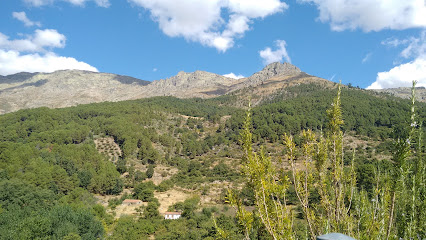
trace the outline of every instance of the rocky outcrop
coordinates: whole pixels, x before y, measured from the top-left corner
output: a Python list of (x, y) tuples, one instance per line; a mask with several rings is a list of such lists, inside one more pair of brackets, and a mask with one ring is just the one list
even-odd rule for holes
[(294, 76), (303, 73), (299, 68), (289, 63), (274, 62), (266, 66), (260, 71), (255, 73), (240, 83), (237, 84), (232, 87), (233, 90), (236, 90), (250, 86), (253, 87), (263, 84), (269, 80), (273, 78), (280, 77)]
[(288, 86), (288, 82), (299, 84), (304, 81), (310, 81), (313, 77), (304, 73), (297, 67), (288, 63), (277, 63), (270, 64), (260, 71), (247, 78), (235, 79), (212, 73), (201, 71), (196, 71), (191, 73), (180, 72), (175, 76), (165, 79), (149, 82), (130, 77), (106, 73), (100, 73), (76, 70), (63, 70), (50, 73), (22, 73), (6, 76), (0, 76), (0, 114), (19, 110), (25, 108), (47, 107), (54, 108), (65, 107), (96, 102), (129, 100), (157, 96), (172, 96), (184, 98), (196, 97), (207, 98), (219, 96), (249, 87), (258, 87), (261, 91), (254, 92), (258, 95), (270, 94), (281, 88)]
[(289, 63), (285, 63), (275, 62), (270, 64), (265, 67), (259, 72), (255, 73), (251, 76), (244, 82), (248, 85), (253, 86), (264, 83), (266, 80), (279, 76), (288, 76), (297, 75), (303, 72), (297, 67)]
[[(238, 80), (220, 75), (203, 71), (196, 71), (192, 73), (189, 73), (181, 71), (177, 75), (167, 79), (160, 80), (154, 81), (149, 85), (145, 88), (147, 96), (161, 96), (192, 97), (213, 97), (207, 93), (212, 91), (216, 91), (219, 89), (223, 89), (226, 93), (229, 87), (239, 82)], [(214, 96), (218, 96), (215, 93)]]
[[(377, 89), (372, 89), (372, 91), (384, 93), (387, 93), (396, 97), (408, 99), (411, 98), (411, 88), (409, 87), (401, 87), (399, 88)], [(416, 87), (416, 100), (420, 102), (426, 102), (426, 88), (424, 87)]]
[(33, 108), (45, 106), (52, 108), (65, 107), (96, 102), (125, 100), (130, 99), (141, 91), (144, 86), (150, 83), (150, 82), (124, 76), (106, 73), (99, 73), (75, 70), (64, 70), (51, 73), (38, 73), (34, 74), (26, 73), (22, 73), (0, 77), (0, 114), (19, 110), (25, 108)]

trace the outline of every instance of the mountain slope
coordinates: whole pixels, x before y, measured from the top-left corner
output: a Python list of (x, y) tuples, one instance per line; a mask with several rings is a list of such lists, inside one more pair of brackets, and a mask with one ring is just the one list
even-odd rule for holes
[(85, 71), (71, 70), (66, 70), (62, 71), (57, 71), (53, 73), (22, 73), (0, 77), (0, 113), (4, 113), (11, 112), (26, 108), (33, 108), (45, 106), (52, 108), (64, 107), (95, 102), (112, 101), (124, 100), (132, 98), (132, 96), (137, 94), (145, 85), (149, 84), (149, 82), (130, 77), (106, 73), (98, 73)]
[[(191, 73), (180, 72), (175, 76), (165, 79), (149, 82), (131, 77), (112, 74), (73, 70), (64, 70), (51, 73), (20, 73), (7, 76), (0, 76), (0, 114), (16, 111), (20, 109), (33, 108), (45, 106), (51, 108), (59, 108), (97, 102), (130, 100), (158, 96), (172, 96), (180, 98), (213, 98), (223, 96), (231, 96), (233, 101), (228, 101), (227, 105), (240, 107), (246, 106), (250, 99), (252, 105), (256, 105), (273, 100), (278, 96), (282, 98), (295, 97), (294, 93), (285, 89), (303, 84), (312, 84), (319, 89), (330, 89), (335, 87), (336, 83), (310, 75), (302, 71), (297, 67), (288, 63), (275, 62), (266, 66), (260, 71), (255, 73), (249, 77), (240, 79), (234, 79), (203, 71), (196, 71)], [(409, 97), (410, 89), (394, 89), (382, 90), (378, 92), (389, 92), (398, 97)], [(418, 89), (418, 101), (426, 101), (426, 89)]]
[[(302, 82), (309, 82), (316, 81), (325, 82), (326, 80), (310, 76), (291, 64), (272, 63), (260, 71), (247, 78), (239, 79), (233, 79), (216, 74), (202, 71), (196, 71), (192, 73), (180, 72), (175, 76), (166, 79), (149, 82), (130, 77), (106, 73), (99, 73), (75, 70), (64, 70), (51, 73), (22, 73), (6, 76), (0, 76), (0, 114), (16, 111), (20, 109), (42, 107), (59, 108), (96, 102), (128, 100), (158, 96), (173, 96), (183, 98), (190, 98), (194, 97), (207, 98), (216, 97), (231, 93), (239, 96), (245, 102), (248, 97), (247, 94), (265, 97), (284, 87)], [(241, 91), (248, 88), (257, 90), (255, 91)]]
[[(387, 93), (393, 96), (401, 98), (409, 99), (411, 96), (411, 88), (409, 87), (401, 87), (399, 88), (377, 89), (372, 89), (372, 91), (374, 91), (382, 93)], [(417, 101), (424, 102), (426, 102), (426, 88), (424, 87), (416, 87), (416, 91)]]

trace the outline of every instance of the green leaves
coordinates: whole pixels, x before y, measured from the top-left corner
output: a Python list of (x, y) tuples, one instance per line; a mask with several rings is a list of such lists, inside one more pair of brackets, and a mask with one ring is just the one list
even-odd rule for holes
[[(261, 148), (259, 153), (253, 151), (252, 140), (250, 110), (247, 112), (246, 119), (244, 123), (244, 128), (241, 133), (242, 143), (244, 154), (242, 170), (248, 183), (253, 189), (256, 208), (255, 213), (260, 219), (269, 234), (275, 239), (293, 239), (294, 235), (292, 229), (292, 217), (290, 209), (286, 206), (285, 194), (288, 188), (288, 184), (280, 177), (272, 163), (270, 158), (266, 156), (263, 148)], [(250, 232), (252, 231), (253, 219), (253, 215), (247, 212), (241, 205), (241, 201), (230, 191), (228, 199), (236, 209), (240, 225), (243, 226), (246, 239), (249, 239)]]

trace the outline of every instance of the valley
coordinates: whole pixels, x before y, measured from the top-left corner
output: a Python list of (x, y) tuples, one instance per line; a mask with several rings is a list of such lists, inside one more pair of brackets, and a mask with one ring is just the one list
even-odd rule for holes
[[(7, 239), (34, 239), (49, 236), (65, 239), (74, 239), (75, 233), (83, 239), (240, 239), (245, 236), (239, 206), (254, 214), (259, 214), (255, 183), (247, 172), (249, 156), (243, 134), (250, 135), (252, 153), (267, 165), (261, 165), (277, 175), (265, 182), (288, 187), (282, 196), (269, 197), (269, 201), (284, 198), (292, 212), (294, 238), (308, 238), (309, 230), (292, 173), (308, 169), (305, 145), (308, 138), (304, 130), (310, 129), (316, 136), (311, 139), (317, 147), (330, 142), (331, 122), (337, 116), (330, 113), (338, 92), (341, 99), (341, 115), (344, 123), (338, 126), (342, 143), (340, 155), (342, 167), (346, 174), (354, 165), (353, 176), (357, 179), (352, 185), (360, 196), (375, 196), (377, 185), (393, 181), (390, 177), (398, 169), (395, 143), (410, 136), (406, 161), (425, 161), (425, 149), (419, 143), (420, 133), (425, 133), (426, 104), (422, 102), (416, 102), (416, 128), (410, 128), (410, 101), (388, 94), (341, 85), (330, 81), (306, 74), (291, 64), (272, 63), (250, 77), (236, 80), (208, 72), (181, 73), (168, 79), (150, 82), (112, 74), (77, 71), (61, 71), (48, 74), (39, 73), (35, 74), (22, 73), (0, 78), (0, 209), (0, 235)], [(254, 216), (250, 233), (253, 239), (271, 239), (259, 215)], [(297, 148), (293, 170), (285, 137), (290, 135)], [(309, 202), (320, 205), (321, 193), (311, 188)], [(164, 212), (180, 212), (180, 220), (164, 220)], [(230, 190), (239, 198), (238, 204), (232, 203)], [(138, 201), (134, 205), (126, 203), (126, 199)], [(312, 159), (316, 161), (323, 155), (315, 155)], [(366, 232), (359, 230), (359, 237)]]

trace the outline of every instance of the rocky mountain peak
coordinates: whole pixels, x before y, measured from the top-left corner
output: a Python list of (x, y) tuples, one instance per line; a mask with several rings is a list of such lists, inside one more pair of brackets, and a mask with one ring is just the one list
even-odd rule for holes
[(250, 76), (246, 82), (246, 85), (249, 85), (254, 86), (260, 84), (269, 79), (274, 77), (281, 76), (286, 76), (297, 75), (303, 72), (297, 67), (289, 63), (285, 63), (275, 62), (266, 66), (259, 72), (255, 73), (251, 76)]
[(165, 79), (152, 82), (151, 87), (172, 88), (175, 90), (180, 87), (186, 88), (203, 87), (213, 86), (219, 84), (229, 84), (233, 79), (228, 78), (217, 74), (203, 71), (196, 70), (198, 71), (188, 73), (188, 72), (181, 71), (175, 76)]
[(202, 71), (187, 72), (181, 71), (176, 75), (169, 78), (150, 82), (127, 76), (105, 73), (75, 70), (62, 70), (51, 73), (22, 73), (6, 76), (0, 76), (0, 114), (11, 112), (24, 108), (31, 108), (45, 106), (54, 108), (72, 106), (79, 104), (107, 101), (116, 101), (151, 97), (156, 96), (172, 96), (185, 98), (192, 97), (208, 98), (222, 95), (248, 87), (253, 87), (258, 89), (256, 93), (260, 96), (266, 96), (273, 93), (278, 89), (289, 86), (290, 82), (299, 81), (316, 81), (313, 77), (303, 73), (300, 69), (288, 63), (275, 62), (266, 66), (260, 71), (247, 78), (235, 79), (213, 73)]
[(257, 73), (260, 74), (272, 77), (277, 76), (293, 75), (296, 74), (301, 73), (301, 70), (297, 67), (289, 63), (285, 62), (286, 63), (275, 62), (266, 66), (262, 69), (263, 70)]

